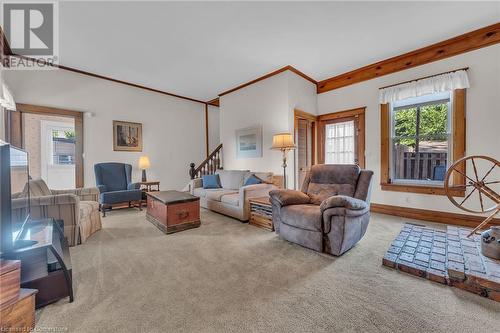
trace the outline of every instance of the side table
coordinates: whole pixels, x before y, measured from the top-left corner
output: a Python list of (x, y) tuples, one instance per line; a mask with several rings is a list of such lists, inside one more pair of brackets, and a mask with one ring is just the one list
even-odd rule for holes
[(160, 182), (158, 181), (147, 181), (143, 182), (140, 182), (141, 190), (143, 190), (147, 192), (157, 191), (161, 190), (159, 188)]
[(250, 217), (249, 224), (254, 225), (258, 227), (266, 229), (270, 231), (274, 231), (274, 228), (272, 220), (272, 207), (268, 197), (259, 197), (257, 198), (253, 198), (249, 199), (250, 209)]
[(160, 181), (141, 181), (140, 184), (140, 188), (142, 191), (142, 198), (141, 205), (146, 207), (147, 203), (147, 198), (146, 194), (147, 192), (151, 192), (160, 191)]

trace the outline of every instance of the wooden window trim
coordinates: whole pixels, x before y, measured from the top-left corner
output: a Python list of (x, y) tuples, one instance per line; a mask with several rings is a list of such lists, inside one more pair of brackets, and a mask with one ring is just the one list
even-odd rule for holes
[(363, 170), (365, 167), (365, 117), (366, 106), (354, 109), (347, 110), (326, 114), (320, 115), (318, 118), (318, 148), (317, 150), (318, 154), (317, 158), (319, 163), (324, 163), (324, 148), (325, 135), (324, 131), (325, 125), (339, 119), (353, 120), (358, 119), (358, 139), (357, 137), (358, 145), (357, 150), (358, 164)]
[(68, 117), (74, 119), (75, 133), (78, 138), (75, 148), (75, 187), (80, 188), (84, 187), (84, 176), (83, 153), (83, 148), (84, 136), (83, 127), (84, 121), (83, 116), (83, 112), (69, 110), (50, 107), (40, 106), (27, 104), (17, 103), (16, 107), (20, 114), (25, 113), (43, 114), (57, 116)]
[[(387, 191), (392, 191), (424, 194), (437, 195), (446, 195), (444, 187), (440, 186), (402, 184), (395, 184), (390, 182), (390, 113), (389, 104), (381, 104), (381, 189)], [(452, 161), (455, 161), (465, 156), (466, 130), (466, 120), (465, 107), (466, 89), (457, 89), (453, 91), (452, 134), (453, 139), (452, 146)], [(465, 180), (463, 176), (455, 173), (453, 181), (453, 185), (465, 185)], [(465, 190), (453, 190), (453, 196), (465, 196)], [(466, 173), (464, 168), (461, 172)]]

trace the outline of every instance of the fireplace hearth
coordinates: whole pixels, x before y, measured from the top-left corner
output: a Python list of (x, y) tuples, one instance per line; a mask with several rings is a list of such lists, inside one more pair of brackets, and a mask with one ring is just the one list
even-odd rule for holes
[(452, 226), (448, 226), (446, 231), (413, 224), (405, 224), (397, 237), (391, 244), (383, 259), (383, 265), (414, 275), (440, 283), (445, 284), (469, 291), (496, 301), (500, 303), (500, 261), (488, 258), (481, 254), (481, 237), (477, 235), (467, 239), (471, 229)]

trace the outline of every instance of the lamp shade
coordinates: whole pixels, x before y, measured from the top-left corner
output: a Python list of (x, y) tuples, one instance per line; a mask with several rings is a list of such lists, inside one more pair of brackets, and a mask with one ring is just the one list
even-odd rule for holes
[(151, 165), (148, 156), (141, 156), (139, 160), (139, 169), (146, 169), (150, 168)]
[(273, 136), (273, 143), (271, 149), (294, 149), (295, 147), (293, 136), (291, 133), (280, 133)]

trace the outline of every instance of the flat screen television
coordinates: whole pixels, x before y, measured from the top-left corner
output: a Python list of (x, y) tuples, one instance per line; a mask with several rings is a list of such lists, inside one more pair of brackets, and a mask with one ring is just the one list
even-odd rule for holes
[[(23, 231), (30, 217), (29, 178), (29, 169), (28, 156), (26, 152), (0, 140), (0, 229), (1, 237), (0, 252), (5, 253), (13, 249), (32, 244), (25, 244), (19, 239), (23, 236)], [(18, 195), (24, 191), (25, 195)]]

